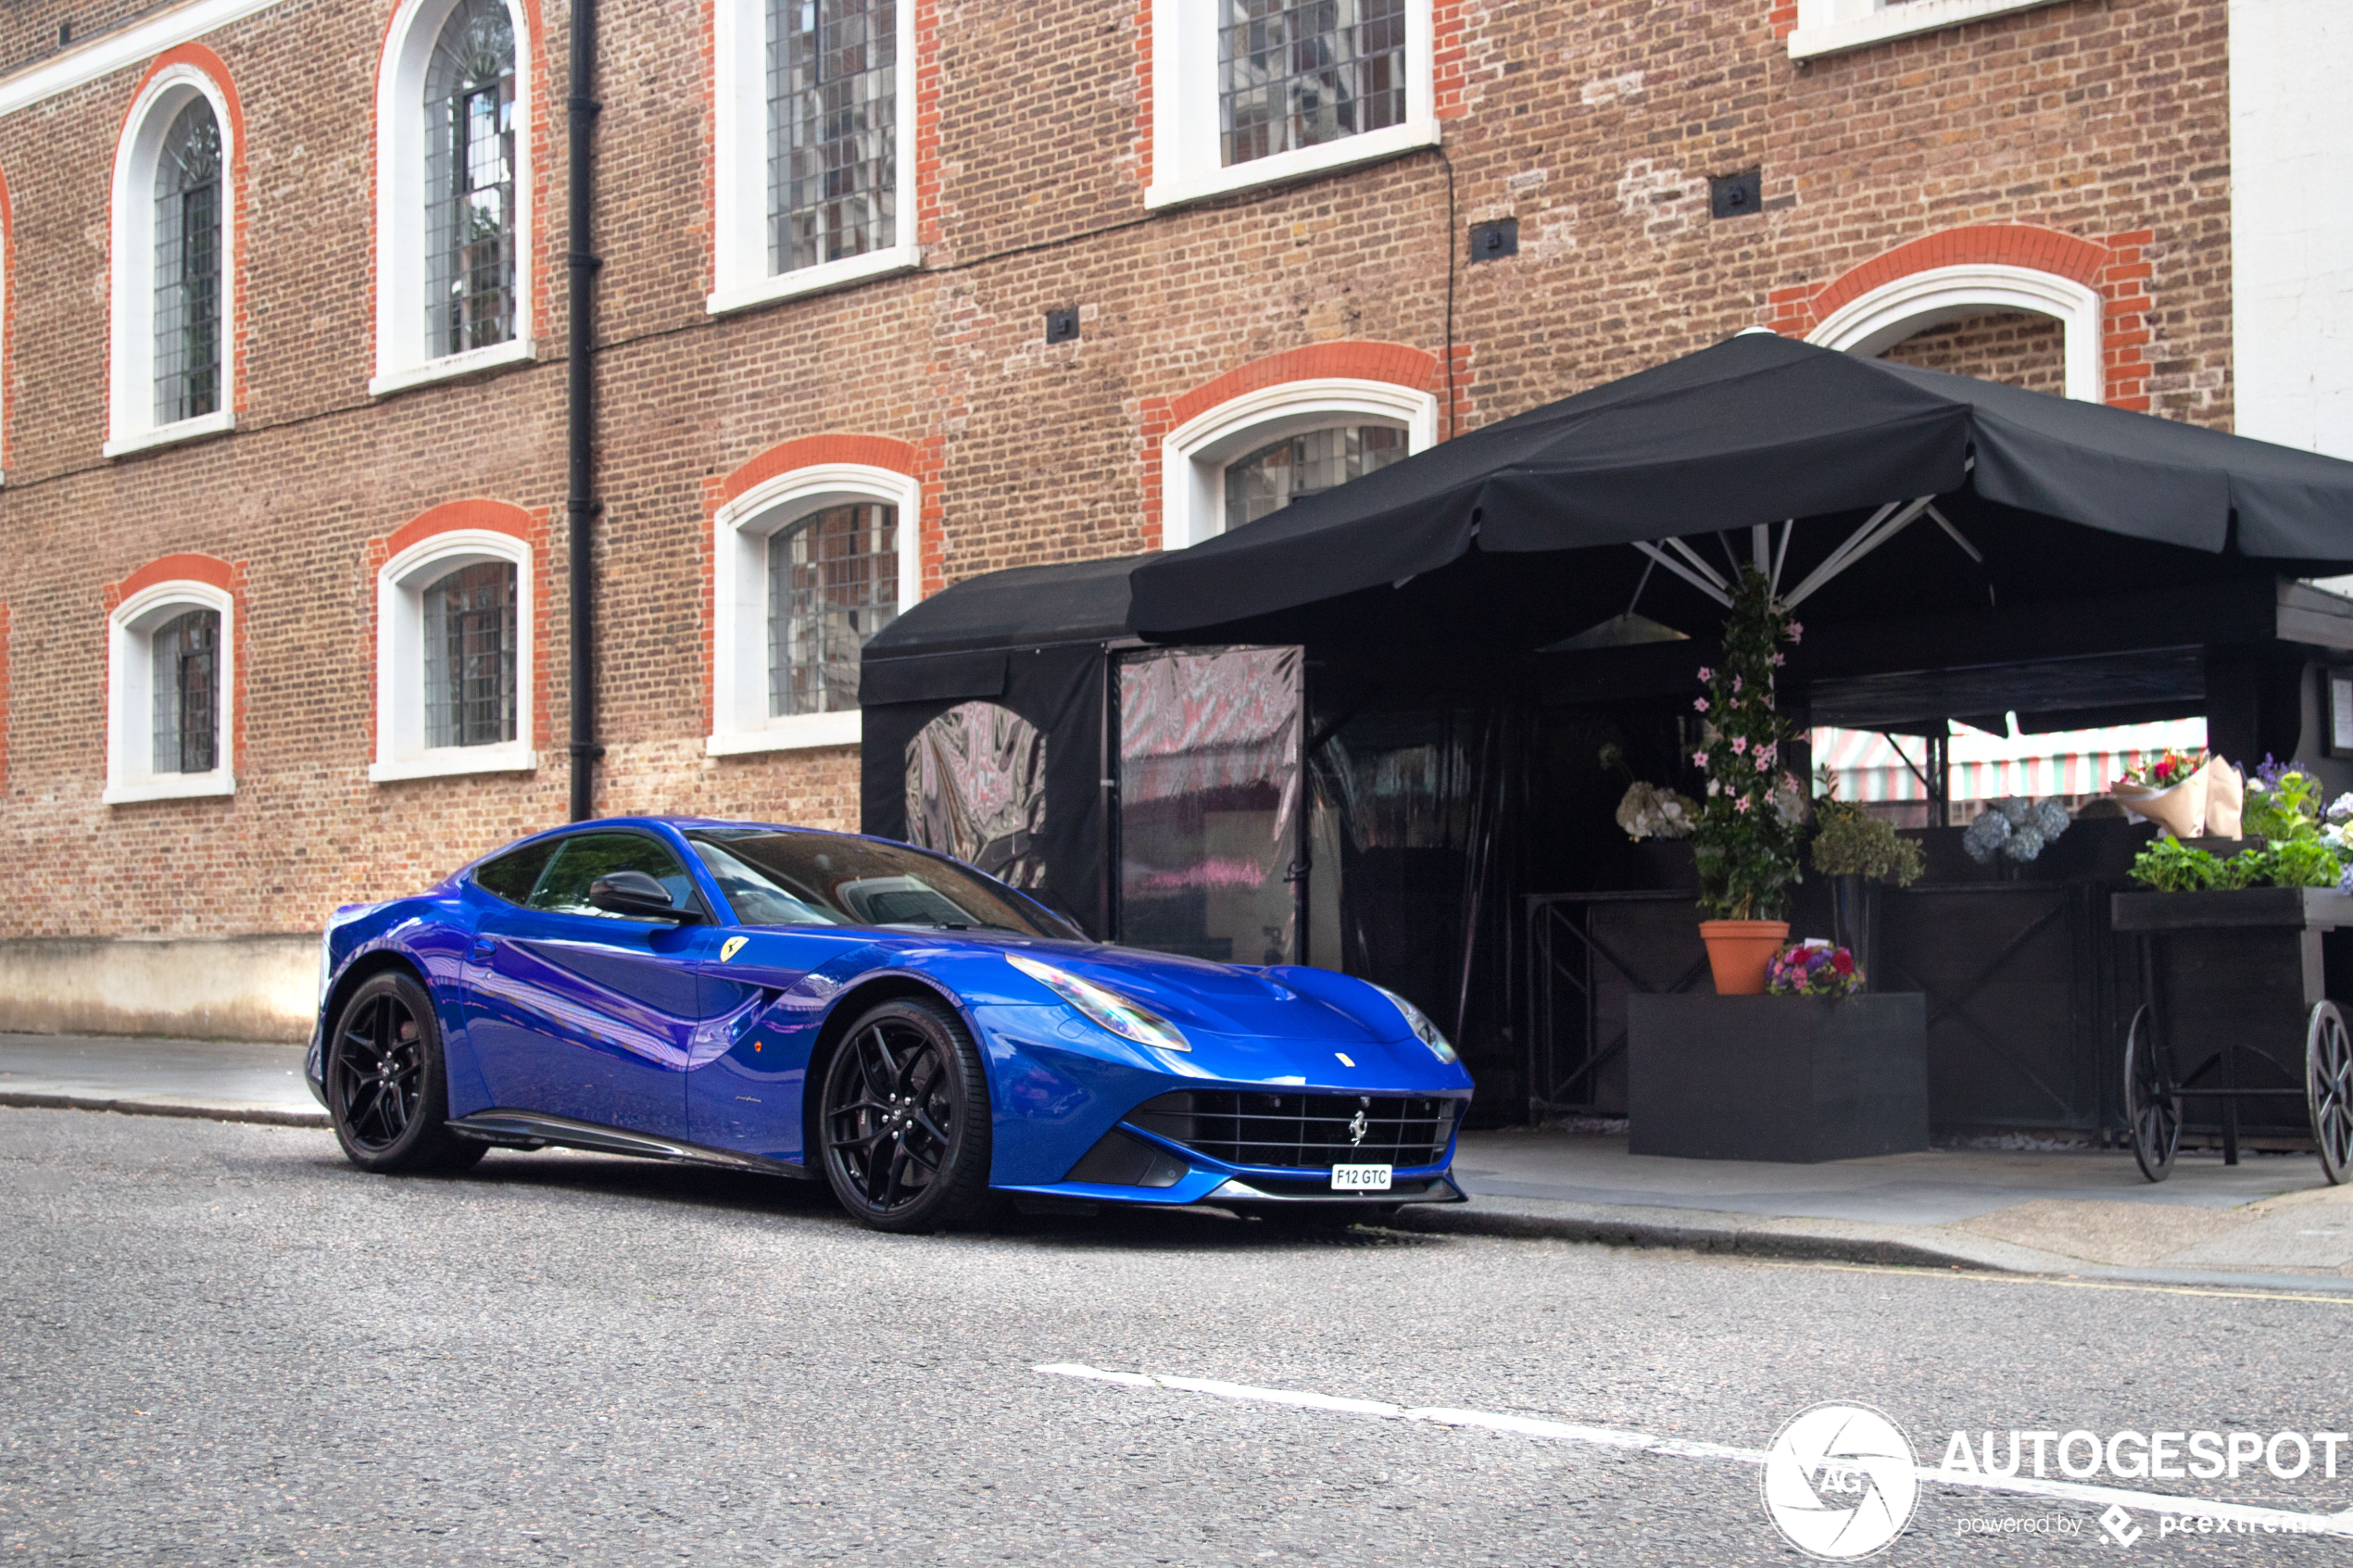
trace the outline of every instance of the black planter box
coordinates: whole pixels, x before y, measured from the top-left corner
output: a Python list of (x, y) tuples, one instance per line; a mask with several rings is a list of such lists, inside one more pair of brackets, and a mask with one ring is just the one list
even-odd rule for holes
[(1629, 998), (1628, 1094), (1630, 1152), (1641, 1155), (1793, 1162), (1807, 1162), (1927, 1149), (1929, 1144), (1924, 997), (1919, 993), (1881, 993), (1841, 999), (1686, 994), (1636, 995)]

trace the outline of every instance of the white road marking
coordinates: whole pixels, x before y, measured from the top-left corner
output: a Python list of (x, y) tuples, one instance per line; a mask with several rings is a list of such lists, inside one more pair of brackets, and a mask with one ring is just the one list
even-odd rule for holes
[[(1132, 1388), (1195, 1393), (1239, 1401), (1288, 1406), (1340, 1413), (1487, 1430), (1544, 1439), (1640, 1451), (1669, 1457), (1762, 1465), (1768, 1457), (1765, 1450), (1667, 1437), (1636, 1431), (1555, 1422), (1504, 1413), (1449, 1408), (1409, 1408), (1391, 1403), (1210, 1380), (1110, 1371), (1078, 1363), (1046, 1363), (1032, 1368), (1039, 1374), (1100, 1382)], [(2353, 1507), (2337, 1513), (2309, 1513), (2050, 1479), (1951, 1474), (1932, 1466), (1915, 1466), (1922, 1484), (2040, 1497), (2194, 1518), (2201, 1517), (2299, 1533), (2353, 1536)]]

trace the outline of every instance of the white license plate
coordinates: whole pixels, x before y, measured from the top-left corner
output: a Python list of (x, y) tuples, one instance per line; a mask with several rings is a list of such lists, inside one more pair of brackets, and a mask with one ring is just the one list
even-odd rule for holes
[(1392, 1167), (1388, 1164), (1339, 1164), (1331, 1168), (1331, 1189), (1337, 1191), (1368, 1191), (1384, 1192), (1391, 1189)]

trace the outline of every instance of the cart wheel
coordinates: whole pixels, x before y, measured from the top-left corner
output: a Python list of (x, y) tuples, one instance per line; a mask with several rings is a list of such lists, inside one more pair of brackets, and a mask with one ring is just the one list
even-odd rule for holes
[(2149, 1010), (2145, 1004), (2135, 1012), (2129, 1030), (2124, 1062), (2124, 1101), (2135, 1160), (2147, 1181), (2161, 1182), (2168, 1177), (2178, 1148), (2181, 1128), (2180, 1105), (2156, 1061)]
[(2311, 1128), (2324, 1174), (2332, 1185), (2345, 1185), (2353, 1167), (2353, 1047), (2343, 1015), (2333, 1002), (2323, 1000), (2313, 1007), (2308, 1029), (2307, 1060), (2307, 1089)]

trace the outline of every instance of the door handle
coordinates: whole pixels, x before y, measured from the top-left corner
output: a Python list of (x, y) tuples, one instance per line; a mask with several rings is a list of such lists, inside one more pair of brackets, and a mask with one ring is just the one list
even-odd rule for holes
[(479, 960), (488, 959), (495, 953), (497, 947), (496, 939), (486, 935), (477, 935), (474, 939), (469, 955), (472, 960)]

